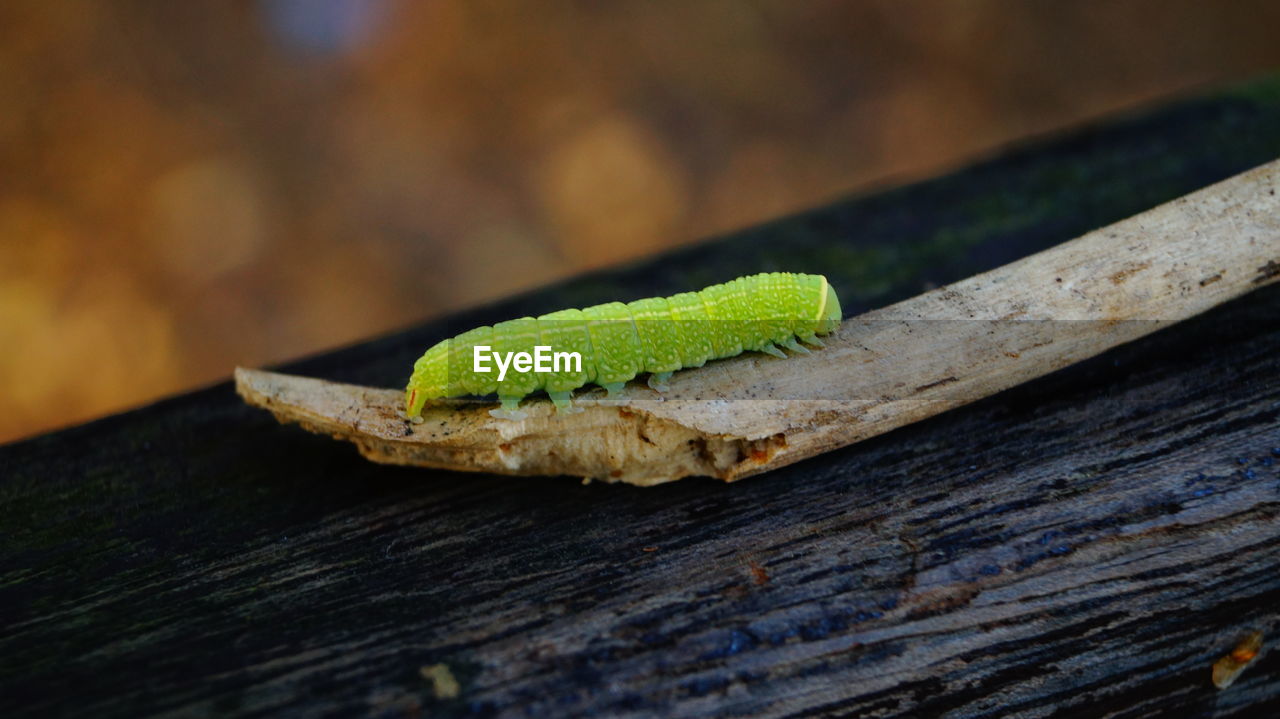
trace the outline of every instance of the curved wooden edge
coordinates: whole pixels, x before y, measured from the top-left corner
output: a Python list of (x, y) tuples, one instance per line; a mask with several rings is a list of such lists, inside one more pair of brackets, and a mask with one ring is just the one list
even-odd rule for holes
[[(752, 437), (715, 434), (681, 422), (662, 401), (630, 399), (608, 405), (592, 399), (578, 401), (584, 411), (573, 414), (556, 414), (548, 402), (529, 402), (524, 421), (491, 418), (492, 403), (465, 400), (436, 403), (426, 409), (421, 424), (403, 419), (403, 393), (239, 367), (235, 373), (237, 390), (247, 403), (269, 410), (283, 423), (296, 423), (310, 431), (355, 443), (365, 457), (377, 462), (514, 475), (567, 475), (647, 486), (697, 474), (731, 480), (769, 468), (785, 441), (776, 436)], [(763, 410), (776, 419), (788, 413), (786, 406)]]

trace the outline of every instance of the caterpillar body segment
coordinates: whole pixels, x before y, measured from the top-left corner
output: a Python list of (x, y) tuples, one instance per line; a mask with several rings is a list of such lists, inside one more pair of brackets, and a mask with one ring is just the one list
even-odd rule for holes
[[(582, 309), (571, 309), (476, 328), (433, 346), (417, 360), (406, 390), (406, 415), (411, 419), (418, 417), (428, 399), (497, 393), (503, 407), (491, 411), (495, 416), (520, 419), (519, 402), (528, 395), (544, 389), (559, 410), (575, 411), (570, 400), (572, 390), (594, 383), (614, 394), (638, 374), (649, 373), (649, 386), (662, 392), (666, 381), (676, 370), (701, 366), (709, 360), (731, 357), (748, 350), (784, 357), (780, 348), (808, 352), (797, 340), (820, 347), (819, 335), (832, 332), (843, 318), (838, 299), (831, 285), (820, 274), (764, 273), (665, 298), (647, 298), (628, 303), (612, 302)], [(510, 361), (518, 352), (533, 355), (537, 347), (549, 347), (558, 360), (539, 371)], [(487, 347), (493, 357), (507, 357), (506, 371), (498, 372), (492, 360), (484, 369), (476, 369), (477, 353)], [(567, 360), (574, 353), (581, 359), (578, 366)]]
[[(582, 310), (569, 309), (551, 313), (538, 318), (541, 343), (556, 348), (560, 351), (575, 352), (584, 357), (590, 356), (592, 345), (585, 316)], [(574, 370), (568, 369), (544, 375), (544, 389), (549, 393), (568, 393), (596, 380), (595, 368), (592, 363), (584, 362), (581, 367)]]
[(683, 341), (677, 346), (682, 368), (692, 368), (701, 367), (714, 354), (710, 337), (712, 333), (711, 323), (700, 294), (696, 292), (679, 293), (667, 299), (670, 310), (670, 319), (682, 336)]
[(591, 358), (583, 354), (583, 362), (593, 364), (595, 369), (595, 384), (610, 390), (610, 394), (620, 390), (621, 386), (641, 372), (646, 371), (645, 356), (630, 308), (622, 302), (613, 302), (583, 309), (593, 352)]

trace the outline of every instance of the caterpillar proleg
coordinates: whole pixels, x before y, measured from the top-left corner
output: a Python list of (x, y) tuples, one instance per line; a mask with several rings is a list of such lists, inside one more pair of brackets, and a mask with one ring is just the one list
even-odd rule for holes
[[(558, 410), (574, 411), (570, 398), (573, 390), (595, 383), (613, 395), (638, 374), (649, 373), (649, 385), (661, 392), (667, 379), (677, 370), (702, 366), (706, 361), (731, 357), (750, 350), (786, 357), (780, 348), (808, 352), (797, 340), (821, 347), (818, 336), (833, 332), (842, 319), (838, 297), (823, 275), (763, 273), (664, 298), (648, 298), (627, 303), (613, 302), (582, 309), (570, 309), (477, 328), (432, 346), (417, 360), (406, 390), (406, 415), (411, 419), (418, 417), (428, 399), (497, 393), (502, 406), (490, 412), (497, 417), (522, 419), (518, 404), (527, 395), (544, 389)], [(549, 356), (554, 362), (539, 363)]]

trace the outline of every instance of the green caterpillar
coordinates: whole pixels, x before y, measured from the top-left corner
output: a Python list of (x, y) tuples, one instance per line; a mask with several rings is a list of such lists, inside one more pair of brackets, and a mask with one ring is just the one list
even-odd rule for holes
[[(665, 298), (648, 298), (628, 303), (614, 302), (581, 309), (570, 309), (477, 328), (432, 346), (416, 363), (406, 390), (406, 416), (416, 420), (428, 399), (497, 393), (503, 407), (490, 412), (500, 418), (523, 419), (517, 405), (528, 394), (544, 389), (558, 410), (579, 411), (570, 404), (571, 392), (592, 382), (614, 394), (639, 373), (649, 373), (648, 385), (661, 392), (674, 370), (702, 366), (707, 360), (731, 357), (746, 351), (759, 351), (785, 358), (778, 346), (801, 352), (808, 352), (796, 339), (821, 347), (817, 335), (831, 333), (843, 319), (837, 295), (824, 276), (787, 273), (764, 273)], [(539, 370), (525, 361), (523, 371), (518, 353), (556, 358), (557, 362)], [(487, 356), (495, 360), (494, 366), (481, 361)], [(572, 360), (574, 352), (581, 358), (576, 367)]]

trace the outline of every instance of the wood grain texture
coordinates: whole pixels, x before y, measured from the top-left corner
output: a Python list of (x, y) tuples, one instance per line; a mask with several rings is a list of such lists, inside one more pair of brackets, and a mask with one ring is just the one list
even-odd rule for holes
[[(285, 427), (238, 401), (229, 383), (0, 449), (0, 716), (372, 715), (377, 716), (1220, 716), (1263, 717), (1280, 713), (1280, 603), (1280, 288), (1272, 286), (1085, 362), (950, 413), (733, 485), (699, 479), (648, 489), (374, 466), (348, 447)], [(293, 365), (288, 372), (359, 384), (393, 386), (422, 345), (519, 312), (662, 294), (789, 262), (861, 290), (848, 299), (850, 313), (872, 309), (1007, 263), (1280, 156), (1280, 79), (1186, 104), (1004, 156), (953, 176), (824, 208), (641, 265), (592, 276)], [(1254, 629), (1264, 631), (1263, 655), (1225, 691), (1211, 686), (1211, 666)], [(456, 699), (437, 697), (438, 663), (459, 683)]]
[(1267, 164), (1016, 262), (848, 319), (824, 340), (824, 350), (783, 359), (752, 352), (677, 374), (661, 394), (636, 381), (606, 401), (600, 389), (576, 396), (577, 413), (556, 412), (548, 399), (525, 404), (521, 421), (492, 417), (493, 402), (440, 400), (429, 403), (416, 424), (404, 416), (403, 392), (237, 368), (236, 390), (247, 402), (316, 433), (354, 442), (364, 456), (383, 463), (518, 475), (565, 475), (651, 486), (698, 474), (732, 481), (782, 467), (978, 400), (1176, 323), (1280, 279), (1280, 159)]

